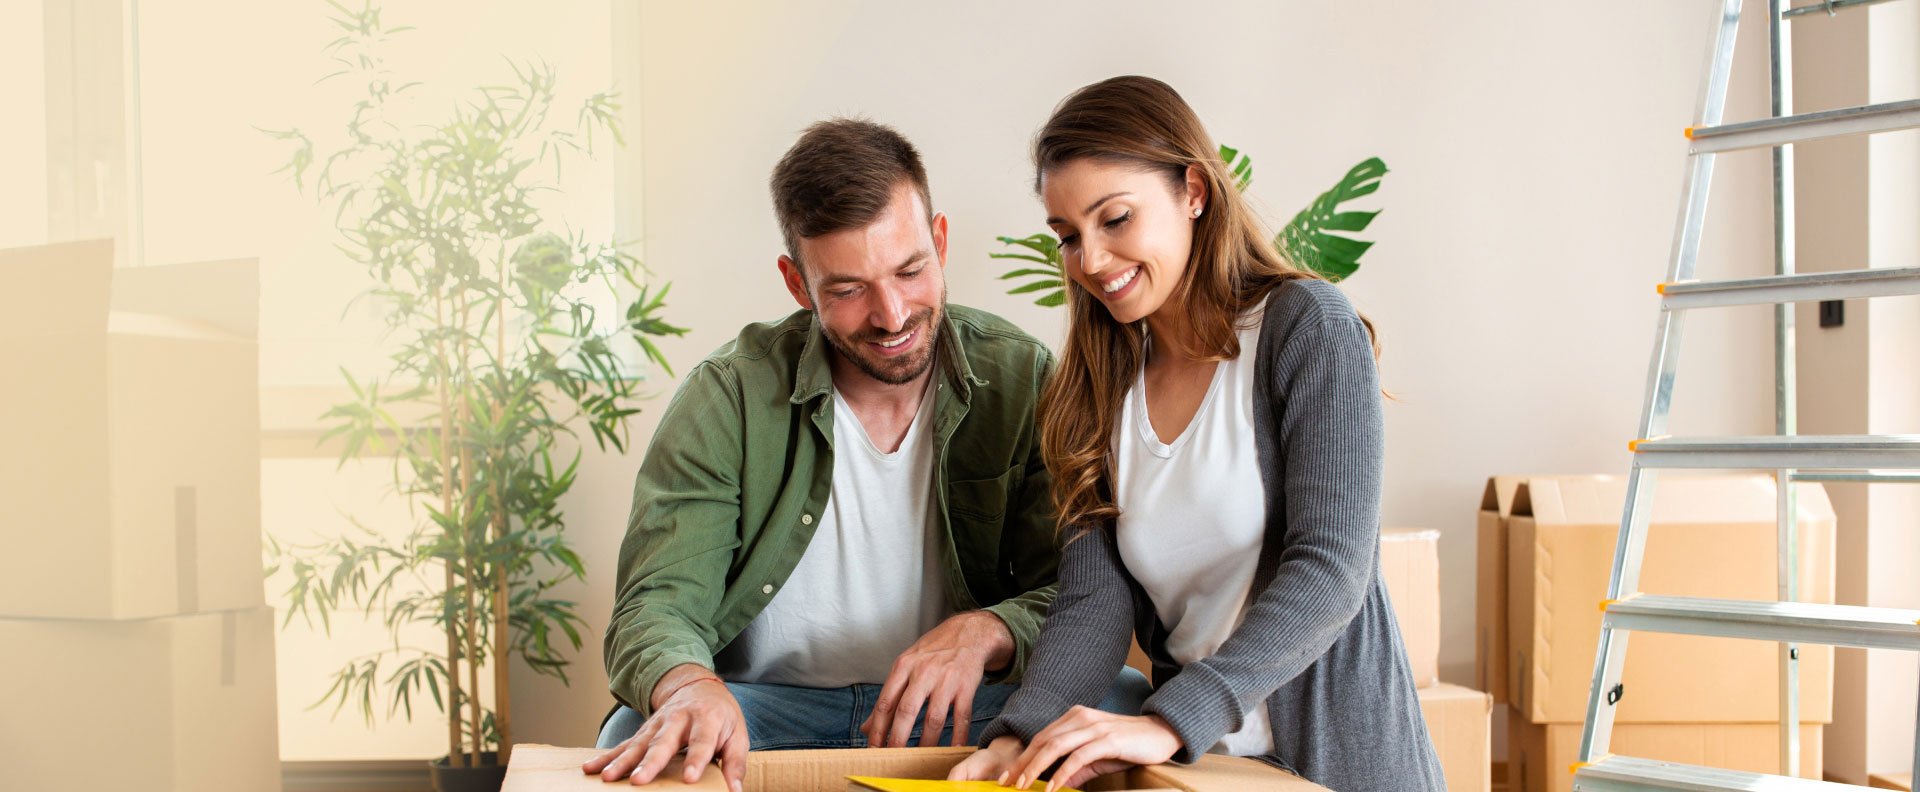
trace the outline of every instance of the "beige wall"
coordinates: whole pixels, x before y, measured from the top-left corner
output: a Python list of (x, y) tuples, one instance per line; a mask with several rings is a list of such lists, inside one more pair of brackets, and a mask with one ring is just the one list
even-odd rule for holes
[[(1214, 2), (1192, 4), (1175, 17), (1161, 3), (912, 5), (831, 1), (792, 8), (734, 2), (641, 6), (637, 85), (646, 260), (675, 283), (673, 311), (696, 331), (668, 347), (682, 368), (747, 324), (794, 309), (772, 274), (780, 243), (766, 195), (765, 173), (804, 125), (834, 113), (860, 113), (897, 126), (919, 144), (931, 170), (935, 203), (953, 219), (949, 281), (953, 301), (997, 310), (1051, 343), (1061, 337), (1060, 314), (1003, 294), (993, 236), (1041, 230), (1025, 145), (1052, 105), (1075, 86), (1127, 71), (1165, 78), (1182, 91), (1220, 139), (1251, 153), (1258, 173), (1251, 194), (1278, 223), (1363, 157), (1379, 154), (1393, 170), (1372, 206), (1386, 209), (1366, 236), (1379, 241), (1346, 291), (1381, 327), (1386, 385), (1402, 397), (1388, 408), (1387, 522), (1443, 530), (1443, 678), (1465, 681), (1471, 670), (1473, 508), (1486, 475), (1513, 472), (1625, 472), (1657, 309), (1652, 286), (1664, 276), (1685, 161), (1680, 129), (1691, 121), (1711, 18), (1706, 3), (1600, 6), (1509, 1), (1459, 4)], [(1702, 434), (1768, 431), (1771, 425), (1769, 319), (1765, 308), (1706, 313), (1690, 325), (1674, 428)], [(1736, 154), (1721, 160), (1701, 268), (1709, 276), (1759, 275), (1771, 270), (1766, 155)], [(638, 453), (589, 467), (570, 509), (592, 577), (577, 593), (598, 630), (610, 606), (612, 562)], [(589, 654), (572, 689), (523, 687), (522, 733), (530, 739), (575, 744), (590, 739), (604, 700), (598, 664)], [(1764, 37), (1743, 33), (1729, 120), (1765, 113)]]
[[(1911, 221), (1920, 205), (1920, 133), (1912, 132), (1827, 141), (1799, 146), (1799, 268), (1810, 271), (1910, 265), (1920, 253), (1920, 233)], [(1813, 304), (1800, 310), (1801, 429), (1802, 433), (1907, 433), (1920, 426), (1920, 385), (1911, 359), (1920, 337), (1920, 297), (1848, 301), (1844, 327), (1819, 329)], [(1920, 9), (1891, 4), (1795, 26), (1796, 110), (1803, 112), (1920, 96), (1920, 65), (1913, 42), (1920, 37)], [(1826, 735), (1826, 773), (1839, 780), (1863, 785), (1869, 773), (1906, 772), (1911, 768), (1918, 665), (1911, 653), (1841, 648), (1835, 656), (1835, 721)], [(1920, 555), (1911, 527), (1920, 517), (1920, 489), (1909, 485), (1830, 485), (1829, 490), (1840, 523), (1836, 547), (1838, 598), (1841, 603), (1910, 608), (1920, 601), (1920, 581), (1911, 576), (1912, 560)]]

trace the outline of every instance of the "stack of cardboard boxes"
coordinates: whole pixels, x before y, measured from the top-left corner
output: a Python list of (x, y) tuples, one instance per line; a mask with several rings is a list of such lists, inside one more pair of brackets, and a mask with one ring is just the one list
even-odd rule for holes
[(0, 364), (7, 372), (0, 398), (8, 442), (0, 461), (0, 490), (7, 547), (0, 560), (0, 703), (0, 745), (9, 745), (8, 788), (43, 790), (96, 788), (103, 778), (136, 779), (144, 790), (279, 790), (280, 784), (275, 706), (273, 612), (264, 604), (259, 520), (257, 266), (243, 261), (114, 270), (111, 243), (96, 241), (0, 251)]
[[(1512, 792), (1570, 791), (1591, 681), (1605, 596), (1626, 493), (1625, 478), (1607, 476), (1496, 477), (1487, 484), (1479, 519), (1477, 679), (1508, 712), (1507, 781)], [(1778, 772), (1778, 651), (1773, 643), (1639, 632), (1630, 639), (1611, 748), (1614, 754), (1758, 772)], [(1775, 489), (1769, 475), (1663, 476), (1657, 483), (1640, 590), (1670, 595), (1758, 600), (1777, 599)], [(1799, 593), (1804, 601), (1833, 602), (1834, 514), (1822, 487), (1802, 484), (1798, 498)], [(1801, 771), (1808, 779), (1821, 777), (1822, 725), (1832, 721), (1832, 649), (1800, 646)]]
[[(1493, 704), (1489, 694), (1461, 686), (1441, 683), (1437, 673), (1441, 631), (1439, 593), (1438, 530), (1389, 530), (1382, 532), (1380, 561), (1382, 574), (1408, 656), (1423, 714), (1451, 792), (1487, 792), (1491, 784), (1491, 716)], [(1128, 664), (1150, 675), (1150, 665), (1136, 645)]]
[(1438, 548), (1438, 530), (1389, 530), (1382, 533), (1381, 568), (1412, 670), (1428, 730), (1451, 792), (1487, 792), (1491, 784), (1491, 697), (1484, 692), (1438, 681), (1438, 663), (1441, 635)]

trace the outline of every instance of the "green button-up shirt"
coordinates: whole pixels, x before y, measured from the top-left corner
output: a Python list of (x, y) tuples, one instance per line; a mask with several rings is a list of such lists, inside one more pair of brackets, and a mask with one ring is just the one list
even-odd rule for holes
[[(618, 561), (616, 600), (603, 649), (613, 696), (645, 717), (650, 714), (650, 693), (667, 670), (690, 662), (712, 668), (714, 655), (746, 627), (785, 584), (810, 542), (830, 495), (834, 459), (832, 385), (824, 335), (810, 312), (802, 310), (777, 323), (753, 324), (689, 372), (668, 406), (637, 475), (631, 514)], [(956, 611), (983, 608), (1004, 620), (1013, 638), (1015, 659), (993, 681), (1018, 679), (1054, 591), (1058, 560), (1049, 476), (1041, 460), (1033, 410), (1053, 358), (1045, 346), (1006, 321), (985, 312), (949, 304), (941, 333), (934, 382), (934, 485), (949, 603)]]

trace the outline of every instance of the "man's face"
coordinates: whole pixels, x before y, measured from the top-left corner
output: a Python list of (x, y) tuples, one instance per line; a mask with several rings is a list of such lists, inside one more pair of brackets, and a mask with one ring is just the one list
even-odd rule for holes
[(833, 350), (867, 376), (892, 385), (912, 382), (926, 373), (932, 364), (945, 301), (946, 217), (935, 214), (930, 225), (920, 194), (908, 183), (900, 184), (883, 212), (866, 226), (798, 240), (800, 264), (783, 255), (778, 262), (787, 286), (800, 306), (814, 311)]

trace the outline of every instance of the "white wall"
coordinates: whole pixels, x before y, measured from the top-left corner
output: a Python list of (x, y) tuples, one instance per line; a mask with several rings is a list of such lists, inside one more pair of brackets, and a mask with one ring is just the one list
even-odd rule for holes
[[(1179, 7), (1150, 2), (909, 4), (842, 0), (790, 6), (735, 2), (641, 6), (639, 99), (647, 262), (674, 283), (673, 315), (696, 330), (667, 347), (682, 369), (750, 322), (782, 316), (794, 307), (773, 275), (780, 242), (766, 193), (766, 173), (804, 125), (834, 114), (862, 114), (898, 127), (919, 145), (930, 169), (935, 204), (952, 217), (951, 300), (998, 311), (1051, 343), (1061, 338), (1062, 314), (1005, 295), (993, 236), (1042, 230), (1025, 146), (1054, 103), (1077, 86), (1120, 73), (1164, 78), (1185, 94), (1217, 137), (1255, 158), (1254, 197), (1278, 224), (1363, 157), (1381, 155), (1392, 169), (1372, 206), (1386, 209), (1366, 236), (1379, 241), (1346, 291), (1379, 325), (1389, 389), (1386, 517), (1389, 524), (1442, 529), (1443, 677), (1464, 682), (1471, 674), (1473, 514), (1485, 476), (1498, 473), (1626, 471), (1657, 308), (1653, 285), (1664, 277), (1685, 160), (1681, 129), (1691, 121), (1711, 20), (1708, 3), (1572, 4), (1524, 2), (1414, 3), (1201, 2)], [(1771, 429), (1771, 345), (1765, 308), (1704, 315), (1690, 325), (1673, 427), (1689, 434), (1753, 433)], [(1722, 158), (1701, 268), (1706, 276), (1760, 275), (1771, 270), (1767, 159), (1761, 152)], [(571, 506), (592, 577), (578, 595), (598, 630), (611, 604), (613, 555), (638, 454), (599, 460)], [(578, 744), (591, 738), (605, 680), (590, 657), (571, 691), (539, 689), (544, 725), (526, 738)], [(1765, 114), (1764, 36), (1743, 33), (1729, 120)]]

